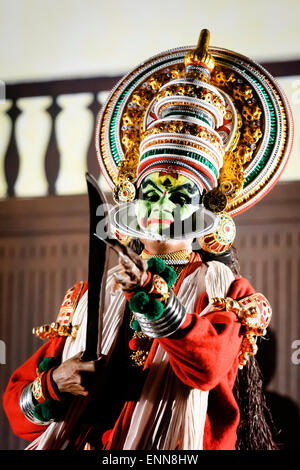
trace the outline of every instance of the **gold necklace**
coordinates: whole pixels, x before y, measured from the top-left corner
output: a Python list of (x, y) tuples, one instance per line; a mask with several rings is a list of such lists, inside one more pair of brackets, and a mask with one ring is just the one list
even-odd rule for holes
[(188, 261), (190, 257), (191, 253), (191, 251), (187, 250), (179, 250), (174, 252), (166, 253), (152, 254), (148, 252), (148, 251), (144, 249), (141, 254), (142, 259), (149, 259), (153, 257), (160, 258), (164, 260), (166, 264), (171, 265), (172, 263), (177, 264), (186, 264)]
[(187, 250), (180, 250), (173, 252), (169, 253), (153, 254), (148, 253), (146, 250), (143, 250), (141, 254), (142, 259), (147, 260), (153, 257), (162, 259), (166, 265), (171, 266), (175, 271), (178, 279), (186, 264), (188, 264), (191, 255), (191, 251)]

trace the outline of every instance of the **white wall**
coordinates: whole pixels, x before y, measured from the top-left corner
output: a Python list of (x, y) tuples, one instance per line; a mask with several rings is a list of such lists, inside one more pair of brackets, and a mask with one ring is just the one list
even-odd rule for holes
[(285, 92), (289, 101), (292, 110), (294, 123), (294, 142), (291, 155), (286, 167), (283, 172), (281, 177), (281, 181), (291, 181), (300, 180), (300, 76), (294, 77), (280, 78), (278, 81), (282, 88)]
[(98, 75), (125, 72), (147, 58), (165, 49), (181, 46), (195, 44), (200, 30), (205, 27), (211, 30), (211, 45), (236, 50), (255, 59), (274, 59), (295, 57), (299, 58), (300, 52), (300, 2), (296, 0), (254, 0), (248, 1), (218, 0), (37, 0), (0, 0), (0, 56), (1, 78), (7, 81), (56, 77)]

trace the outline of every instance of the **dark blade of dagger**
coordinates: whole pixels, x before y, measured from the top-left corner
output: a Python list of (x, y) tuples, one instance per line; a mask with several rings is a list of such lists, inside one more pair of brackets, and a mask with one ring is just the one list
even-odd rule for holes
[(108, 206), (106, 198), (94, 177), (86, 172), (86, 178), (89, 201), (90, 224), (89, 231), (89, 248), (88, 271), (88, 291), (87, 314), (86, 345), (85, 349), (80, 360), (87, 361), (97, 360), (101, 353), (103, 314), (106, 278), (108, 261), (108, 244), (100, 237), (95, 236), (99, 222), (103, 222), (102, 226), (104, 227), (105, 219), (107, 215)]

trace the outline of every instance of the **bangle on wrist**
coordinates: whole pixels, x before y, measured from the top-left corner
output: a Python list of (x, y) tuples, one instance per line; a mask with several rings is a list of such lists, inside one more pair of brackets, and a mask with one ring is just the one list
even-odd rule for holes
[(184, 322), (186, 315), (185, 309), (174, 294), (171, 288), (176, 279), (176, 274), (174, 270), (166, 265), (163, 260), (151, 257), (148, 261), (148, 267), (151, 274), (151, 283), (147, 282), (147, 288), (132, 295), (129, 301), (129, 307), (134, 314), (137, 321), (143, 333), (152, 338), (167, 337), (174, 333), (181, 325)]
[(37, 418), (34, 414), (34, 410), (36, 406), (36, 402), (34, 402), (33, 394), (32, 393), (32, 389), (33, 383), (28, 384), (23, 390), (21, 394), (20, 401), (20, 407), (23, 414), (31, 423), (39, 425), (45, 425), (50, 424), (53, 420), (53, 419), (49, 421), (43, 421)]
[(177, 331), (180, 327), (184, 321), (186, 317), (186, 312), (183, 306), (172, 291), (170, 291), (170, 295), (164, 310), (163, 315), (159, 318), (155, 320), (151, 320), (142, 313), (134, 312), (135, 317), (139, 323), (141, 330), (148, 336), (154, 338), (160, 338), (169, 336)]
[(56, 368), (57, 362), (54, 357), (45, 357), (40, 363), (38, 367), (38, 375), (35, 380), (24, 388), (21, 394), (20, 401), (20, 407), (24, 416), (32, 423), (41, 425), (48, 424), (62, 417), (63, 407), (59, 390), (52, 377), (53, 370)]

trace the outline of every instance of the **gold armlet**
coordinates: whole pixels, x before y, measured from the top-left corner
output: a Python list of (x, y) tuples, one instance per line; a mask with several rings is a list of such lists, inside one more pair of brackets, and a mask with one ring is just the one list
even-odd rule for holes
[(33, 328), (32, 333), (37, 337), (41, 339), (48, 339), (53, 338), (59, 336), (70, 336), (74, 339), (76, 338), (80, 325), (74, 325), (70, 324), (66, 325), (62, 325), (57, 322), (52, 322), (54, 323), (44, 325), (39, 327)]
[(243, 336), (239, 358), (239, 368), (243, 368), (247, 363), (249, 356), (256, 354), (258, 349), (256, 342), (258, 336), (263, 336), (266, 334), (266, 330), (271, 320), (272, 310), (268, 301), (261, 293), (256, 293), (237, 301), (229, 297), (225, 298), (214, 297), (211, 302), (214, 307), (235, 313), (243, 326), (244, 327)]
[[(76, 288), (77, 284), (68, 290), (65, 295), (63, 302), (61, 305), (56, 321), (50, 324), (46, 324), (32, 329), (32, 333), (36, 336), (41, 339), (48, 339), (53, 338), (59, 336), (70, 336), (75, 339), (77, 335), (80, 325), (72, 325), (72, 320), (74, 312), (78, 304), (79, 299), (81, 293), (84, 286), (84, 282), (80, 281), (78, 291)], [(75, 291), (76, 295), (74, 297)]]

